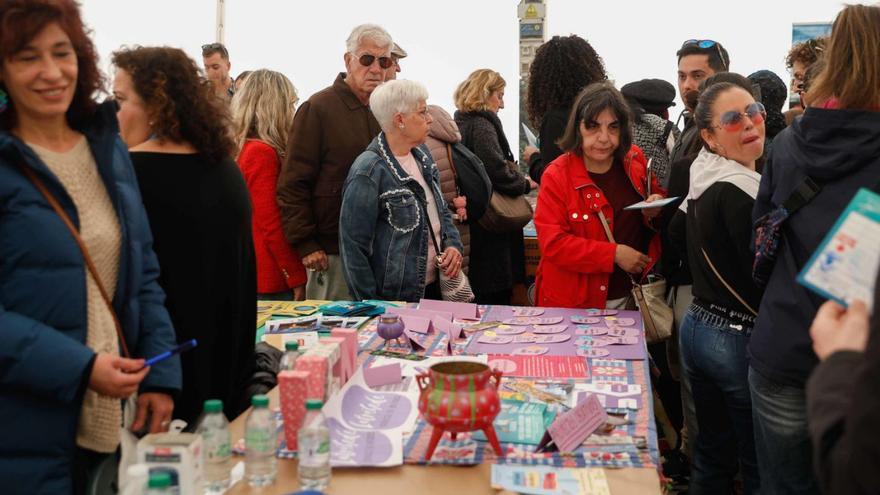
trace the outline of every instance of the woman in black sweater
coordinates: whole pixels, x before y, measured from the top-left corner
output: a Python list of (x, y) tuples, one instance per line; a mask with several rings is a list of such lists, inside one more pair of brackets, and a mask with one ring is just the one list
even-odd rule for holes
[(117, 69), (114, 85), (114, 96), (119, 106), (118, 118), (123, 139), (128, 145), (152, 231), (160, 269), (159, 282), (167, 295), (166, 302), (179, 342), (197, 338), (198, 347), (181, 355), (184, 388), (176, 401), (174, 416), (194, 425), (205, 399), (222, 399), (227, 417), (235, 417), (247, 406), (242, 396), (254, 362), (256, 303), (256, 268), (251, 229), (251, 211), (249, 193), (238, 167), (231, 157), (234, 145), (227, 128), (228, 116), (224, 105), (201, 80), (197, 65), (181, 49), (142, 47), (113, 53), (113, 63)]
[(532, 125), (539, 128), (540, 149), (528, 145), (523, 152), (523, 159), (529, 166), (529, 176), (539, 184), (544, 171), (554, 159), (561, 155), (562, 151), (556, 142), (561, 138), (565, 131), (570, 111), (576, 97), (582, 89), (593, 83), (605, 81), (607, 77), (602, 59), (587, 41), (575, 34), (566, 37), (556, 36), (543, 44), (536, 51), (535, 58), (530, 67), (527, 95), (527, 109)]
[[(498, 111), (504, 107), (503, 99), (506, 83), (499, 73), (489, 69), (478, 69), (456, 88), (454, 97), (457, 110), (454, 117), (462, 136), (462, 143), (482, 161), (495, 192), (514, 197), (528, 193), (538, 185), (519, 171), (497, 115)], [(525, 272), (524, 257), (524, 243), (522, 229), (506, 233), (494, 233), (486, 230), (471, 218), (471, 252), (469, 278), (478, 304), (510, 304), (513, 284), (524, 281)]]
[(754, 164), (763, 152), (764, 132), (764, 109), (749, 92), (731, 83), (719, 83), (707, 88), (701, 95), (695, 113), (695, 121), (705, 146), (691, 165), (689, 193), (675, 221), (680, 221), (685, 211), (687, 243), (677, 248), (685, 251), (694, 280), (694, 299), (681, 325), (680, 340), (684, 369), (691, 383), (699, 429), (695, 451), (690, 489), (692, 493), (730, 493), (736, 473), (741, 471), (746, 493), (757, 493), (760, 484), (755, 457), (750, 398), (747, 378), (748, 362), (746, 349), (761, 293), (751, 280), (751, 213), (760, 180)]

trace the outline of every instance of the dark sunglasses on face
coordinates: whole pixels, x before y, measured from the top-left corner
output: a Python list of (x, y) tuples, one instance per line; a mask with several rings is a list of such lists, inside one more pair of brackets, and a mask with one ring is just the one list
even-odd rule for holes
[(692, 39), (684, 41), (681, 48), (688, 46), (695, 45), (702, 49), (710, 49), (714, 46), (723, 65), (727, 68), (728, 63), (725, 59), (719, 43), (713, 40), (703, 40)]
[(721, 128), (728, 132), (737, 132), (743, 129), (745, 122), (744, 118), (748, 117), (755, 126), (763, 123), (766, 117), (766, 111), (764, 106), (759, 101), (748, 105), (745, 112), (729, 111), (721, 115), (720, 120), (720, 125), (714, 127)]
[(394, 64), (393, 60), (389, 57), (377, 57), (373, 55), (367, 54), (359, 56), (358, 60), (361, 65), (365, 67), (368, 67), (372, 65), (374, 61), (378, 59), (379, 65), (382, 69), (386, 69), (390, 68)]

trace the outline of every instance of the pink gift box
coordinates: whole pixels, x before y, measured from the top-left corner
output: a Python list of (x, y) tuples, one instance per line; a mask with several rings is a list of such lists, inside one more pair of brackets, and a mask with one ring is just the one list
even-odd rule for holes
[(331, 355), (333, 366), (332, 372), (334, 377), (341, 379), (342, 358), (343, 346), (345, 339), (341, 337), (324, 337), (319, 340), (320, 344), (334, 349)]
[(343, 383), (347, 382), (354, 374), (357, 366), (358, 342), (358, 335), (356, 329), (338, 328), (334, 328), (331, 332), (332, 337), (339, 337), (344, 339), (342, 346), (342, 374), (341, 378)]
[(327, 356), (306, 354), (300, 357), (296, 360), (296, 371), (303, 371), (308, 373), (306, 399), (317, 399), (325, 401), (328, 373), (328, 360)]
[(278, 381), (281, 409), (283, 417), (284, 431), (287, 450), (297, 450), (297, 435), (305, 416), (305, 401), (307, 393), (309, 373), (302, 371), (293, 371), (288, 370), (278, 373)]

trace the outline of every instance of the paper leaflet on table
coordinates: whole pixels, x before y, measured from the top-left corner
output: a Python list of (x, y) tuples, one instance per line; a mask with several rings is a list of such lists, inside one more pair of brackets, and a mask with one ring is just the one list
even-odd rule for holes
[(394, 466), (403, 464), (403, 433), (413, 431), (419, 414), (417, 407), (418, 390), (413, 381), (409, 390), (403, 393), (374, 391), (365, 383), (362, 370), (358, 369), (355, 374), (338, 393), (331, 396), (323, 408), (323, 412), (327, 418), (331, 431), (331, 465), (336, 466)]
[(492, 488), (501, 489), (523, 494), (548, 495), (571, 494), (610, 495), (610, 488), (603, 468), (562, 468), (550, 466), (540, 466), (505, 464), (494, 464), (492, 468), (491, 481)]
[[(500, 442), (535, 445), (539, 443), (546, 429), (556, 417), (556, 413), (549, 411), (546, 404), (538, 402), (527, 402), (515, 400), (502, 400), (500, 413), (493, 422), (496, 433)], [(472, 438), (479, 441), (488, 441), (483, 431), (473, 431)]]
[(608, 383), (579, 383), (574, 385), (574, 390), (571, 396), (571, 400), (570, 405), (573, 407), (583, 400), (590, 394), (596, 395), (600, 403), (604, 408), (613, 409), (639, 409), (642, 405), (642, 389), (641, 385), (620, 383), (616, 384)]
[(876, 277), (880, 260), (880, 195), (866, 189), (860, 189), (825, 237), (797, 277), (799, 283), (824, 297), (832, 299), (845, 306), (855, 299), (860, 299), (866, 304), (870, 314), (873, 305)]

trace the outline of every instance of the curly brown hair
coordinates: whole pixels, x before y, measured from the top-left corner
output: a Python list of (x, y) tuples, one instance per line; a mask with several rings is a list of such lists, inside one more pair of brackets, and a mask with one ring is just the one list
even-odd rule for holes
[(827, 43), (828, 37), (821, 37), (794, 44), (785, 59), (786, 67), (791, 70), (794, 64), (799, 61), (808, 67), (817, 61), (823, 54)]
[[(5, 0), (0, 3), (0, 61), (5, 61), (20, 51), (48, 25), (53, 22), (57, 23), (70, 39), (78, 64), (78, 73), (75, 93), (71, 104), (66, 113), (68, 124), (74, 129), (82, 129), (94, 115), (97, 107), (94, 97), (103, 87), (104, 79), (98, 67), (98, 57), (93, 43), (89, 36), (90, 32), (83, 24), (77, 4), (72, 0)], [(10, 101), (7, 110), (0, 114), (0, 129), (8, 130), (14, 127), (17, 122), (14, 101)], [(0, 89), (5, 90), (5, 85), (0, 81)]]
[(527, 92), (527, 110), (533, 126), (539, 127), (544, 115), (552, 108), (569, 108), (580, 91), (590, 84), (607, 80), (607, 76), (603, 60), (586, 40), (576, 35), (571, 35), (566, 37), (556, 36), (539, 47), (530, 68)]
[(215, 95), (211, 86), (203, 79), (196, 63), (180, 49), (165, 47), (136, 47), (117, 51), (112, 54), (112, 62), (114, 66), (127, 72), (133, 80), (134, 89), (144, 102), (153, 124), (153, 129), (157, 137), (177, 142), (187, 142), (193, 145), (199, 152), (218, 162), (234, 154), (234, 144), (230, 132), (230, 116), (225, 102)]

